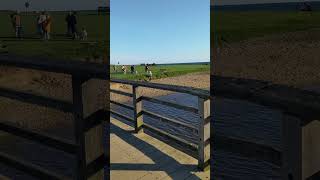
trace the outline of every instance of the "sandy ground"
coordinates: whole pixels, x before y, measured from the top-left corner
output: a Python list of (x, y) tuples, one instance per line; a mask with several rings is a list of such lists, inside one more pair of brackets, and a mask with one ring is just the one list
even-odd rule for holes
[[(166, 84), (190, 87), (209, 90), (210, 84), (210, 76), (209, 72), (202, 72), (198, 73), (193, 73), (185, 75), (174, 77), (165, 78), (153, 80), (151, 82), (155, 83)], [(158, 90), (147, 88), (142, 88), (142, 93), (144, 96), (153, 97), (161, 96), (166, 95), (171, 93), (173, 92), (168, 91)], [(132, 93), (132, 89), (131, 86), (127, 85), (122, 85), (114, 83), (112, 83), (110, 87), (114, 89), (126, 92)], [(112, 93), (110, 99), (119, 102), (124, 102), (129, 101), (132, 99), (123, 96)]]
[(256, 79), (270, 81), (276, 83), (293, 86), (301, 88), (319, 86), (320, 84), (320, 73), (319, 69), (320, 65), (319, 57), (320, 53), (320, 30), (318, 29), (313, 30), (289, 33), (258, 38), (237, 43), (226, 45), (221, 48), (216, 58), (213, 62), (213, 69), (212, 73), (216, 75)]

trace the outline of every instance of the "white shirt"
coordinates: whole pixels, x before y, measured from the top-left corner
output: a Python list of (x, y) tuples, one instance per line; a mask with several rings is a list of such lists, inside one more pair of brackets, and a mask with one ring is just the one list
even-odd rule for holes
[(46, 19), (46, 15), (40, 15), (38, 23), (39, 24), (43, 23)]

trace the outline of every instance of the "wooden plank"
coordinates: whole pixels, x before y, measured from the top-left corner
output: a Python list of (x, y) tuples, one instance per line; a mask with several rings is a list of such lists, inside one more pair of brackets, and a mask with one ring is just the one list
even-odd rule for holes
[(99, 110), (97, 111), (85, 119), (85, 127), (84, 131), (89, 131), (90, 129), (95, 127), (99, 125), (103, 122), (106, 117), (108, 117), (108, 112), (105, 110)]
[(110, 113), (119, 117), (130, 122), (134, 122), (133, 118), (129, 117), (130, 116), (123, 115), (115, 111), (111, 110), (110, 109)]
[(183, 139), (173, 135), (169, 133), (155, 127), (146, 123), (144, 123), (143, 125), (143, 129), (144, 128), (148, 130), (161, 136), (163, 136), (172, 140), (180, 144), (184, 145), (192, 150), (196, 151), (198, 147), (194, 144), (187, 141)]
[(302, 173), (303, 179), (307, 179), (306, 178), (311, 176), (317, 172), (320, 172), (320, 139), (319, 141), (320, 133), (320, 122), (318, 121), (312, 121), (314, 122), (310, 123), (306, 126), (302, 127), (302, 148), (301, 146), (302, 152)]
[(242, 100), (247, 101), (268, 107), (272, 109), (281, 110), (290, 115), (297, 117), (301, 119), (301, 126), (304, 126), (311, 122), (315, 120), (320, 119), (320, 97), (319, 93), (313, 92), (308, 91), (282, 85), (273, 84), (270, 82), (248, 79), (243, 79), (228, 77), (223, 77), (215, 76), (211, 75), (211, 79), (213, 80), (214, 84), (213, 92), (214, 96)]
[(108, 160), (106, 159), (104, 155), (101, 155), (89, 164), (87, 165), (87, 169), (86, 174), (87, 172), (87, 177), (91, 177), (93, 176), (100, 171), (103, 170), (105, 165), (106, 165)]
[(63, 180), (72, 179), (65, 176), (58, 174), (54, 172), (49, 171), (45, 169), (40, 166), (35, 165), (20, 159), (18, 159), (10, 155), (0, 152), (0, 159), (1, 163), (3, 163), (18, 170), (22, 171), (30, 175), (41, 179), (52, 180)]
[(194, 113), (198, 113), (198, 109), (195, 108), (182, 105), (171, 102), (158, 99), (144, 96), (142, 96), (142, 99), (150, 102), (159, 104), (168, 106), (172, 107), (186, 111), (192, 112)]
[(82, 85), (83, 81), (80, 77), (72, 76), (73, 101), (74, 107), (74, 113), (73, 111), (74, 118), (75, 130), (75, 134), (74, 134), (76, 142), (79, 146), (76, 157), (76, 165), (75, 169), (76, 177), (77, 180), (86, 180), (86, 167), (87, 163), (86, 162), (85, 141), (85, 133), (84, 135), (85, 124), (83, 114), (83, 102)]
[(67, 102), (50, 98), (27, 93), (19, 92), (17, 91), (4, 88), (0, 88), (0, 96), (21, 101), (23, 102), (30, 103), (38, 105), (56, 109), (60, 110), (64, 112), (72, 112), (72, 103)]
[(129, 105), (124, 104), (114, 101), (110, 100), (110, 103), (114, 104), (118, 106), (120, 106), (127, 109), (132, 110), (134, 110), (134, 107)]
[(148, 116), (150, 116), (154, 118), (163, 120), (167, 122), (176, 124), (177, 125), (182, 126), (196, 131), (200, 130), (198, 128), (186, 123), (173, 119), (174, 118), (165, 117), (161, 115), (145, 110), (143, 110), (142, 113)]
[(25, 130), (16, 126), (12, 124), (1, 122), (0, 123), (0, 130), (11, 134), (16, 136), (30, 140), (50, 147), (56, 149), (72, 154), (76, 152), (77, 146), (77, 145), (72, 142), (68, 141), (68, 140), (57, 137), (53, 137), (53, 135), (46, 135), (42, 133), (38, 132), (34, 131), (36, 130)]
[(113, 82), (114, 83), (127, 84), (135, 86), (150, 88), (164, 90), (178, 92), (180, 93), (184, 93), (200, 97), (206, 98), (210, 98), (210, 93), (209, 91), (196, 88), (187, 87), (183, 86), (170, 85), (164, 84), (154, 83), (137, 81), (121, 80), (117, 79), (113, 79), (112, 78), (111, 83)]
[(134, 120), (135, 124), (134, 125), (135, 131), (136, 133), (143, 132), (142, 126), (143, 128), (143, 123), (142, 104), (142, 100), (141, 95), (142, 97), (141, 91), (138, 89), (141, 87), (133, 86), (132, 91), (133, 89), (133, 97), (134, 115)]
[(132, 94), (121, 91), (110, 89), (110, 92), (113, 93), (114, 93), (122, 95), (129, 97), (133, 97), (133, 95)]
[(198, 168), (202, 170), (205, 170), (208, 166), (210, 164), (206, 163), (209, 162), (210, 156), (210, 144), (208, 140), (209, 138), (210, 140), (210, 121), (206, 120), (210, 117), (210, 100), (208, 99), (198, 98), (199, 114), (199, 123), (200, 121), (198, 133), (199, 138), (198, 143), (199, 141), (198, 148)]
[(32, 57), (28, 57), (9, 55), (0, 55), (0, 65), (2, 65), (23, 68), (32, 69), (58, 73), (71, 74), (90, 77), (93, 78), (107, 79), (109, 72), (109, 64), (101, 64), (85, 62), (77, 61), (64, 60), (60, 59), (58, 60), (54, 60), (46, 58), (37, 57), (36, 60)]
[(211, 137), (213, 140), (215, 148), (217, 148), (222, 151), (230, 152), (241, 155), (242, 156), (254, 159), (263, 160), (267, 162), (269, 162), (276, 165), (280, 167), (282, 163), (282, 153), (278, 150), (263, 144), (259, 144), (254, 142), (251, 142), (236, 138), (232, 137), (220, 136), (216, 134), (214, 137)]
[(282, 165), (282, 178), (284, 179), (288, 179), (292, 178), (295, 180), (302, 180), (302, 146), (302, 133), (300, 125), (300, 120), (284, 114), (282, 120), (282, 137), (283, 149), (282, 158), (283, 156)]
[(107, 159), (107, 150), (105, 150), (106, 144), (105, 142), (109, 139), (104, 136), (108, 133), (105, 122), (109, 121), (110, 116), (107, 114), (107, 110), (106, 104), (108, 104), (108, 99), (106, 95), (108, 92), (109, 83), (108, 85), (105, 81), (99, 80), (91, 80), (82, 84), (83, 113), (84, 118), (85, 128), (83, 132), (85, 140), (85, 158), (86, 166), (85, 175), (87, 180), (99, 179), (103, 179), (106, 177), (105, 173), (101, 173), (104, 169), (104, 165), (106, 165), (107, 161), (102, 160), (100, 166), (95, 166), (95, 171), (91, 174), (87, 174), (88, 168), (91, 168), (90, 164), (97, 164), (96, 162), (101, 156), (103, 159)]

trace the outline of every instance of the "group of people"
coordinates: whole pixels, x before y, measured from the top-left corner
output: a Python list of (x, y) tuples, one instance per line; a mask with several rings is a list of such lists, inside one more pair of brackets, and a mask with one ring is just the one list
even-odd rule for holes
[(51, 29), (52, 19), (50, 15), (48, 13), (42, 12), (37, 18), (37, 27), (38, 33), (42, 36), (44, 40), (49, 40), (50, 38)]
[[(144, 67), (145, 65), (144, 69), (145, 69), (146, 76), (150, 81), (152, 78), (152, 73), (150, 69), (149, 64), (145, 64)], [(131, 74), (138, 74), (138, 71), (136, 71), (135, 66), (136, 65), (131, 65), (130, 68)], [(123, 65), (121, 67), (122, 72), (125, 74), (127, 74), (127, 66)], [(114, 64), (113, 68), (115, 72), (117, 72), (117, 68)]]
[[(85, 28), (82, 28), (82, 29), (81, 33), (78, 33), (77, 28), (77, 21), (76, 12), (69, 12), (65, 19), (67, 26), (67, 36), (72, 37), (72, 39), (76, 39), (87, 40), (88, 33), (87, 32)], [(48, 40), (52, 37), (50, 37), (52, 22), (52, 17), (46, 12), (43, 12), (39, 13), (36, 20), (37, 30), (39, 35), (45, 40)], [(14, 13), (10, 15), (13, 29), (17, 38), (21, 39), (23, 34), (22, 31), (22, 17), (18, 10), (17, 12)]]

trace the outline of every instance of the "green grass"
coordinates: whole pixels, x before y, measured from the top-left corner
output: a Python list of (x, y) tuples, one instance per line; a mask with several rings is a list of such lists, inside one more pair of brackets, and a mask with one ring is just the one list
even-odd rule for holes
[(25, 38), (22, 40), (18, 40), (14, 38), (14, 32), (10, 20), (9, 13), (5, 12), (0, 12), (0, 44), (3, 44), (7, 46), (7, 51), (12, 54), (27, 56), (37, 56), (59, 59), (73, 59), (82, 60), (90, 58), (92, 59), (97, 58), (101, 58), (109, 53), (109, 15), (98, 15), (93, 11), (82, 11), (78, 13), (78, 23), (77, 27), (79, 31), (84, 26), (88, 32), (88, 42), (96, 42), (96, 44), (90, 45), (82, 41), (76, 40), (74, 41), (64, 36), (66, 32), (65, 16), (67, 12), (49, 12), (53, 19), (52, 30), (52, 40), (45, 42), (39, 38), (41, 37), (36, 34), (36, 15), (32, 14), (26, 15), (22, 13), (22, 24)]
[(298, 31), (307, 30), (316, 28), (320, 28), (320, 24), (319, 22), (320, 16), (320, 12), (290, 12), (286, 11), (282, 12), (255, 11), (240, 12), (229, 11), (220, 11), (216, 12), (211, 12), (211, 23), (212, 43), (215, 37), (218, 43), (220, 43), (221, 37), (228, 42), (236, 42), (266, 35), (282, 33)]
[[(210, 65), (208, 64), (187, 64), (185, 65), (164, 65), (150, 66), (150, 70), (152, 71), (153, 77), (152, 79), (157, 79), (182, 75), (190, 73), (201, 72), (209, 72), (210, 70)], [(131, 74), (130, 71), (130, 67), (127, 67), (127, 71), (128, 70), (127, 74), (122, 73), (121, 68), (121, 66), (117, 66), (117, 71), (119, 72), (114, 72), (113, 67), (112, 65), (110, 70), (111, 74), (111, 78), (119, 79), (136, 80), (147, 80), (146, 74), (144, 70), (144, 66), (135, 66), (135, 70), (137, 70), (139, 74)]]

